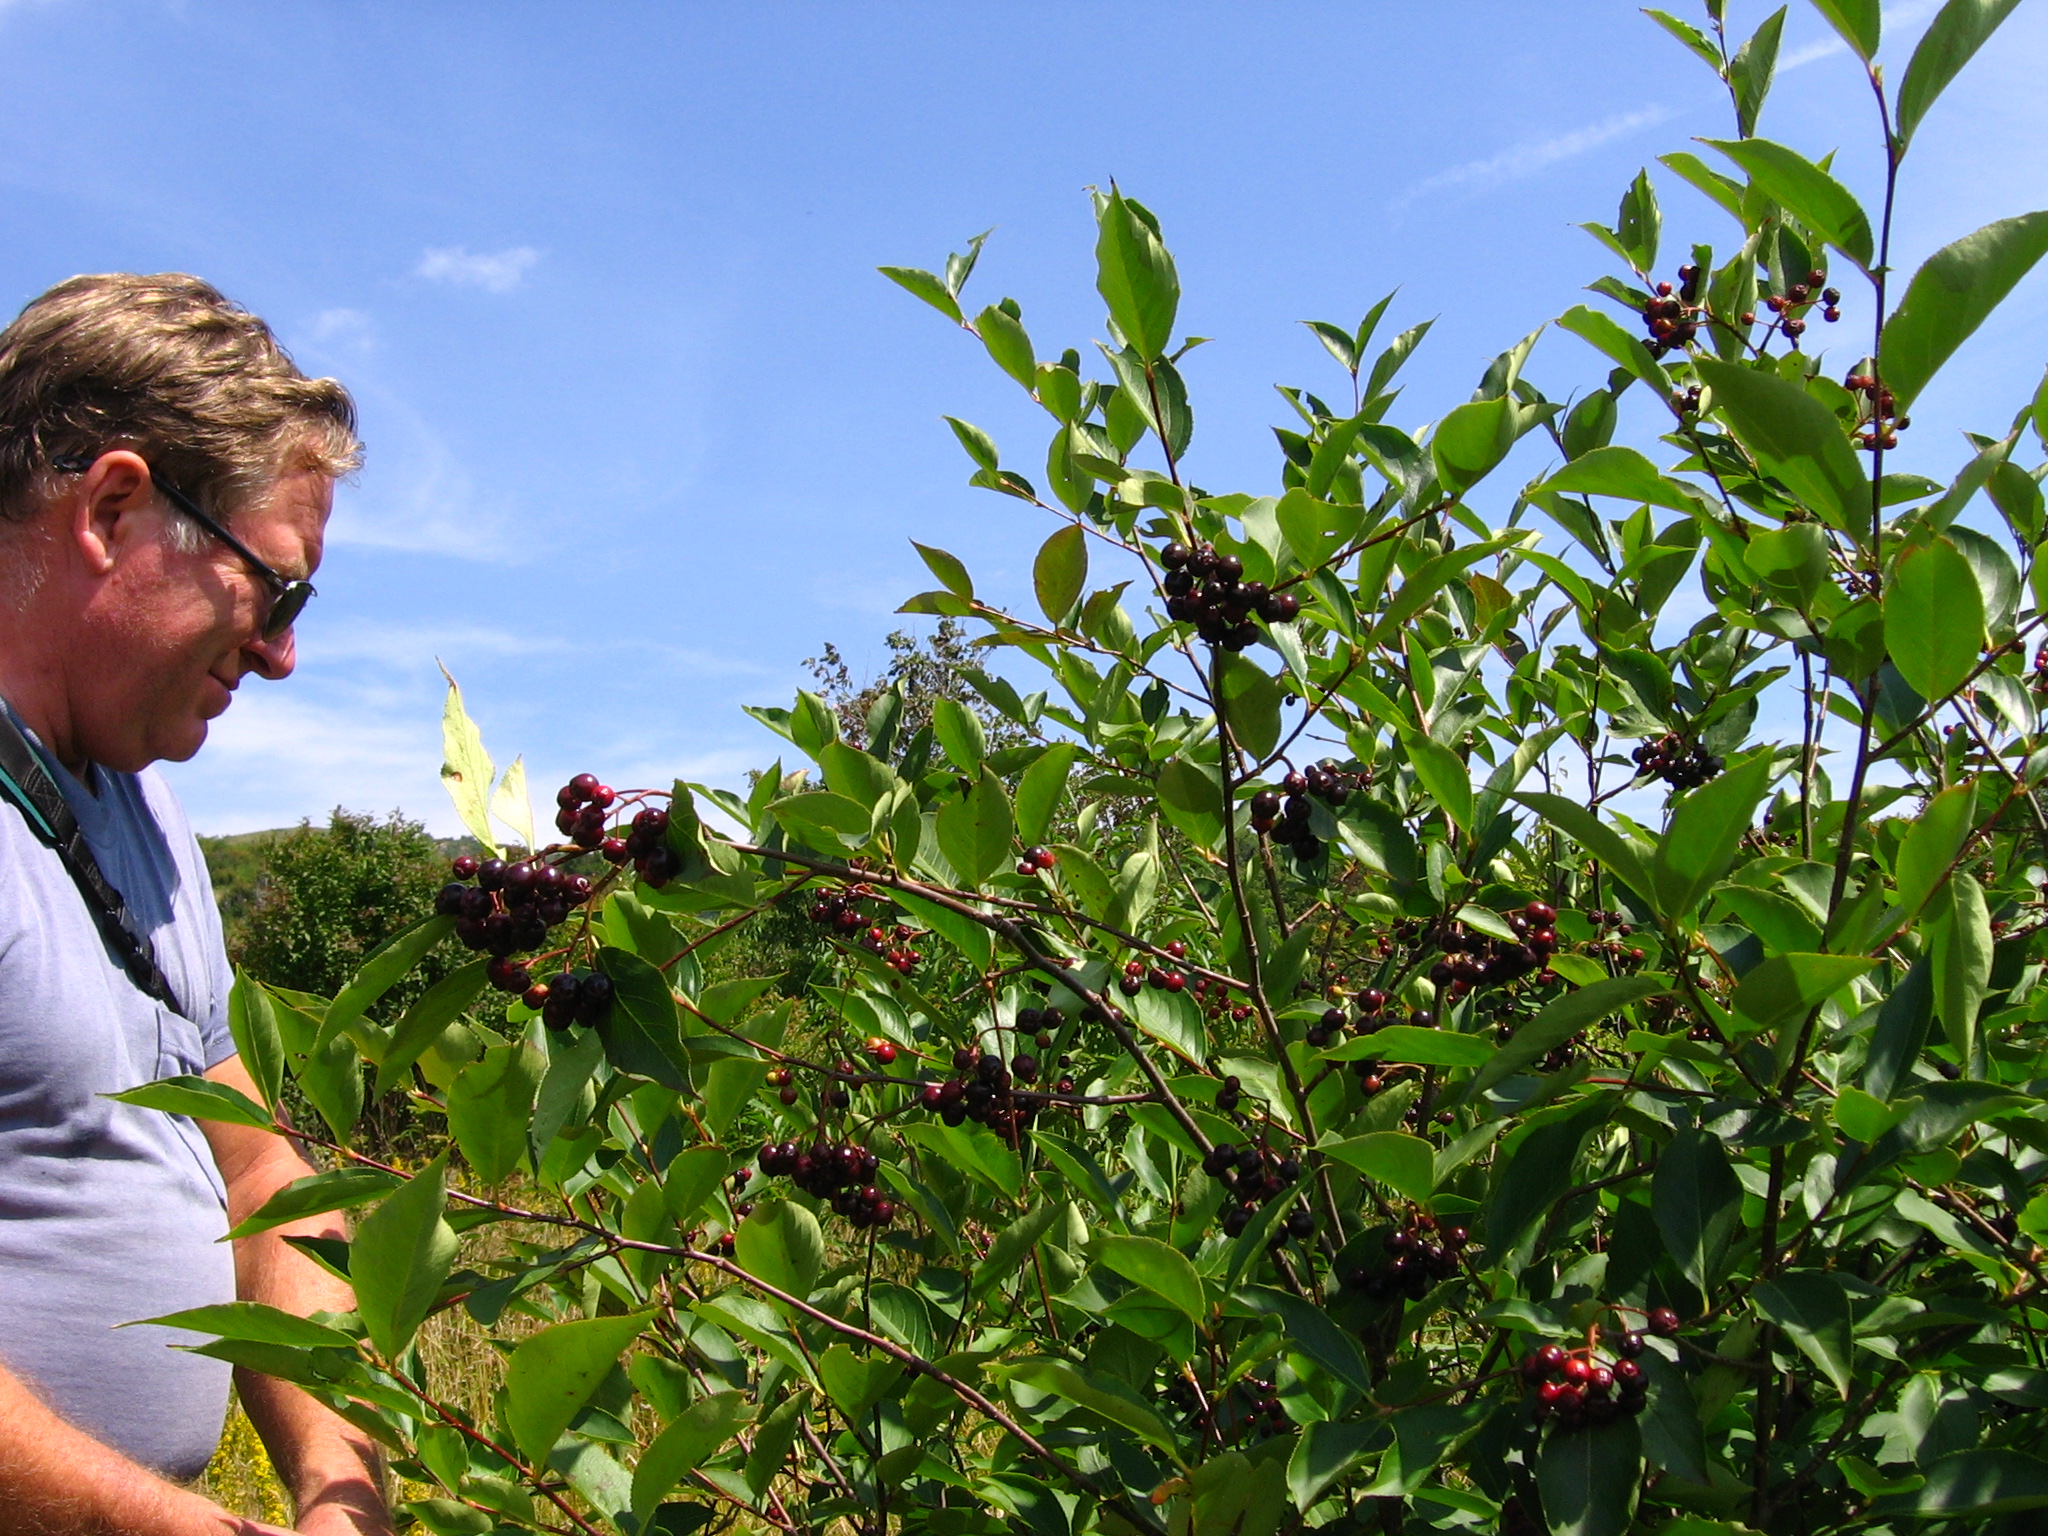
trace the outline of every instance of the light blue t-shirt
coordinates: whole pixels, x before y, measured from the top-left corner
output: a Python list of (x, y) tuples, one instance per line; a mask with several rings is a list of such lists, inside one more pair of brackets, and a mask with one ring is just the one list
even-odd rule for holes
[(235, 1298), (222, 1181), (201, 1130), (189, 1119), (115, 1103), (100, 1096), (173, 1074), (202, 1072), (235, 1054), (226, 1014), (230, 976), (205, 863), (181, 810), (160, 775), (91, 771), (96, 794), (48, 763), (108, 881), (152, 938), (159, 964), (190, 1017), (180, 1017), (138, 989), (115, 958), (75, 883), (11, 801), (0, 795), (0, 1360), (67, 1420), (143, 1464), (181, 1481), (202, 1471), (219, 1439), (231, 1375), (228, 1365), (166, 1346), (202, 1342), (203, 1336), (161, 1328), (117, 1328), (118, 1324)]

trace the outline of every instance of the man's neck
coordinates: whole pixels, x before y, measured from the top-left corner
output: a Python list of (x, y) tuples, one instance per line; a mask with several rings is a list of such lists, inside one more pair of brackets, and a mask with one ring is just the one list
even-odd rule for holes
[(4, 698), (25, 727), (56, 760), (81, 783), (91, 785), (88, 757), (76, 741), (62, 662), (39, 643), (32, 612), (0, 609), (0, 698)]

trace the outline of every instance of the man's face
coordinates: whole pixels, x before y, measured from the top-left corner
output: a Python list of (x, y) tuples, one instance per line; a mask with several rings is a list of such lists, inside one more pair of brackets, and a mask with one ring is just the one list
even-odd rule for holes
[[(153, 761), (191, 758), (205, 741), (209, 722), (227, 709), (233, 692), (247, 673), (278, 680), (290, 674), (296, 661), (292, 631), (267, 640), (261, 635), (273, 591), (234, 551), (210, 536), (193, 553), (180, 550), (162, 536), (161, 522), (148, 542), (138, 541), (120, 573), (93, 602), (94, 653), (105, 662), (96, 670), (79, 744), (90, 759), (117, 771), (134, 771)], [(320, 562), (324, 529), (332, 504), (332, 480), (314, 470), (286, 472), (236, 515), (229, 527), (250, 550), (286, 579), (310, 576)], [(159, 498), (154, 515), (166, 522), (183, 517)]]

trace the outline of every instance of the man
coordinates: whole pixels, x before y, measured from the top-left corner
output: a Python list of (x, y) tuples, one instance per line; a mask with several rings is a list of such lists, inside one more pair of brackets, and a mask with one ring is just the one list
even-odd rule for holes
[[(114, 1103), (102, 1095), (187, 1071), (257, 1093), (225, 1027), (229, 973), (204, 862), (154, 761), (190, 759), (247, 674), (277, 681), (294, 670), (292, 620), (311, 592), (335, 480), (357, 462), (353, 402), (340, 384), (301, 375), (262, 322), (190, 276), (75, 277), (35, 300), (0, 336), (0, 731), (26, 784), (0, 784), (0, 1532), (198, 1534), (267, 1531), (178, 1486), (205, 1467), (223, 1425), (229, 1367), (167, 1346), (196, 1341), (189, 1333), (117, 1325), (238, 1296), (301, 1314), (352, 1306), (348, 1291), (282, 1241), (284, 1233), (345, 1235), (333, 1219), (308, 1220), (226, 1246), (223, 1232), (309, 1168), (281, 1137)], [(364, 1536), (389, 1531), (373, 1445), (294, 1386), (236, 1372), (241, 1398), (297, 1502), (299, 1531)], [(86, 857), (51, 832), (74, 816)], [(39, 826), (32, 786), (48, 795)]]

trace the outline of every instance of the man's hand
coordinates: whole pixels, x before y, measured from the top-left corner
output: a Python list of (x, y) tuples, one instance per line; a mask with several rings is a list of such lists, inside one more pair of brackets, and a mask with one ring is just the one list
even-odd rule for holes
[[(235, 1377), (240, 1398), (300, 1511), (297, 1529), (308, 1536), (388, 1536), (392, 1524), (382, 1492), (377, 1448), (366, 1436), (293, 1385), (238, 1368)], [(315, 1311), (346, 1311), (355, 1305), (349, 1288), (282, 1241), (288, 1235), (346, 1238), (346, 1229), (330, 1214), (293, 1222), (235, 1242), (238, 1296), (302, 1316)], [(228, 1190), (230, 1224), (239, 1223), (288, 1183), (314, 1172), (283, 1137), (250, 1127), (201, 1121)], [(238, 1057), (230, 1057), (205, 1075), (257, 1099), (259, 1091)]]

